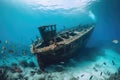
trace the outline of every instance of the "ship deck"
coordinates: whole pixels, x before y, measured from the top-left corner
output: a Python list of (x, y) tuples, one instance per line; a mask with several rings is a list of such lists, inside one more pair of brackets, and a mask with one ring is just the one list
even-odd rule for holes
[(66, 32), (64, 32), (61, 34), (57, 36), (58, 37), (62, 39), (63, 40), (56, 43), (51, 44), (51, 45), (40, 48), (36, 48), (35, 51), (31, 51), (34, 53), (41, 53), (42, 51), (42, 53), (51, 51), (55, 50), (56, 47), (57, 49), (58, 45), (60, 47), (61, 45), (61, 47), (65, 45), (69, 44), (74, 41), (78, 39), (93, 29), (93, 26), (87, 28), (85, 28), (79, 31), (79, 29), (72, 32), (73, 34), (74, 32), (74, 36), (69, 35), (69, 38), (64, 38), (60, 36), (61, 35), (65, 35)]

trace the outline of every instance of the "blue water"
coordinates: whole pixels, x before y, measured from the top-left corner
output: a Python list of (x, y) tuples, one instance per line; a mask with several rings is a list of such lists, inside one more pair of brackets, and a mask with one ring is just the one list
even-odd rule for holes
[[(17, 58), (17, 56), (22, 56), (22, 54), (21, 54), (23, 49), (26, 50), (29, 55), (31, 55), (30, 50), (29, 52), (29, 47), (31, 43), (31, 41), (35, 39), (37, 37), (35, 36), (40, 36), (39, 32), (38, 31), (38, 27), (44, 25), (52, 24), (56, 24), (57, 26), (57, 30), (59, 31), (64, 29), (64, 25), (67, 29), (68, 28), (81, 24), (97, 23), (94, 30), (87, 45), (89, 47), (105, 47), (105, 45), (109, 46), (110, 47), (117, 47), (117, 51), (119, 48), (119, 43), (117, 46), (112, 43), (113, 40), (117, 40), (120, 41), (120, 4), (119, 6), (120, 2), (119, 0), (75, 0), (77, 1), (71, 0), (24, 0), (0, 0), (0, 41), (3, 43), (0, 43), (0, 47), (4, 46), (8, 48), (9, 49), (14, 49), (15, 53), (19, 54), (21, 55), (16, 55)], [(5, 56), (10, 57), (11, 57), (11, 55), (11, 54), (6, 55), (7, 53), (7, 51), (5, 55)], [(9, 45), (5, 44), (6, 39), (9, 43)], [(110, 50), (107, 50), (112, 53), (110, 54), (115, 53)], [(0, 54), (0, 57), (4, 55), (2, 54)], [(17, 45), (17, 47), (16, 48), (13, 46)], [(15, 56), (14, 54), (12, 54), (12, 56)], [(34, 60), (35, 60), (35, 58), (31, 59)], [(15, 61), (10, 60), (13, 62)]]
[[(21, 0), (17, 1), (13, 0), (1, 0), (0, 3), (0, 30), (1, 34), (0, 35), (1, 40), (6, 40), (15, 41), (16, 43), (20, 43), (29, 44), (31, 39), (34, 39), (36, 35), (39, 35), (37, 28), (38, 27), (42, 25), (51, 24), (57, 24), (58, 30), (63, 28), (63, 26), (70, 27), (78, 24), (82, 24), (92, 22), (96, 22), (96, 27), (93, 34), (92, 39), (91, 41), (95, 43), (99, 42), (100, 41), (110, 41), (114, 39), (120, 39), (119, 36), (120, 23), (119, 25), (120, 18), (119, 13), (120, 15), (119, 5), (119, 1), (117, 0), (116, 1), (112, 0), (109, 1), (105, 0), (97, 0), (95, 1), (89, 0), (89, 2), (86, 0), (81, 0), (83, 1), (87, 1), (85, 2), (90, 4), (88, 5), (89, 4), (82, 5), (83, 3), (78, 4), (81, 5), (85, 7), (86, 8), (84, 8), (80, 6), (76, 7), (74, 4), (70, 10), (68, 5), (67, 9), (63, 7), (56, 9), (53, 8), (53, 10), (51, 9), (47, 9), (44, 6), (42, 7), (46, 9), (36, 9), (42, 5), (37, 4), (37, 0), (36, 0), (36, 4), (33, 3), (32, 6), (31, 6), (27, 4), (31, 1), (25, 1)], [(94, 14), (94, 17), (90, 17), (89, 14), (90, 10), (92, 13), (93, 16)], [(62, 2), (60, 3), (65, 3), (62, 5), (66, 5), (66, 3)], [(74, 6), (75, 6), (75, 10), (74, 11)], [(33, 8), (35, 9), (32, 9)], [(94, 18), (96, 19), (93, 19)]]

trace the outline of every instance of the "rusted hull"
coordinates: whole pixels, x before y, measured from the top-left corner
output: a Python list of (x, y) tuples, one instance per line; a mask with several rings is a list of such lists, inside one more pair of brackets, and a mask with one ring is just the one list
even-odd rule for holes
[(66, 45), (58, 50), (54, 51), (54, 53), (52, 54), (47, 54), (37, 53), (36, 55), (39, 67), (43, 70), (44, 70), (44, 68), (48, 65), (58, 63), (64, 61), (69, 60), (69, 58), (70, 58), (78, 54), (79, 53), (75, 53), (75, 50), (76, 52), (79, 48), (79, 50), (84, 48), (88, 41), (91, 34), (93, 30), (90, 31), (78, 39), (71, 43), (67, 45)]

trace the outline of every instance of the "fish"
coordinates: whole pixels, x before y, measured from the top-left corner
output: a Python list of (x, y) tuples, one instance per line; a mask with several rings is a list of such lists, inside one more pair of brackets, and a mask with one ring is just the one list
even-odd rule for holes
[(6, 39), (5, 44), (8, 44), (8, 40), (7, 41)]
[(112, 41), (114, 44), (118, 44), (120, 42), (116, 39)]
[(2, 43), (1, 39), (0, 41), (0, 45)]
[(66, 62), (60, 62), (60, 64), (64, 64)]
[(113, 61), (112, 59), (112, 64), (115, 65), (114, 59)]
[(89, 79), (90, 80), (93, 78), (93, 74)]
[(8, 53), (14, 53), (14, 50), (8, 50)]
[(6, 50), (6, 47), (2, 46), (2, 50)]
[(97, 72), (99, 71), (94, 67), (93, 69)]
[(100, 76), (102, 76), (103, 72), (102, 73), (101, 71)]
[(105, 61), (103, 64), (106, 65), (107, 65)]
[(82, 74), (81, 77), (84, 77), (84, 74)]

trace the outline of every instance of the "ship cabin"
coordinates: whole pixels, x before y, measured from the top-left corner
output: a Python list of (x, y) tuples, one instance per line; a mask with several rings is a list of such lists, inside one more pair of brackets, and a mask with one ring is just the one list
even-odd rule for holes
[[(83, 35), (89, 31), (90, 31), (90, 28), (88, 28), (89, 26), (86, 27), (86, 26), (82, 28), (80, 27), (82, 26), (78, 26), (77, 28), (66, 30), (62, 32), (58, 33), (56, 31), (56, 25), (49, 25), (45, 26), (42, 26), (38, 28), (41, 35), (41, 38), (43, 39), (37, 39), (37, 45), (36, 43), (35, 47), (37, 50), (37, 52), (45, 52), (51, 50), (55, 50), (55, 48), (58, 48), (56, 47), (63, 45), (61, 46), (65, 45), (68, 45), (72, 42), (78, 39)], [(78, 28), (79, 27), (81, 28)]]

